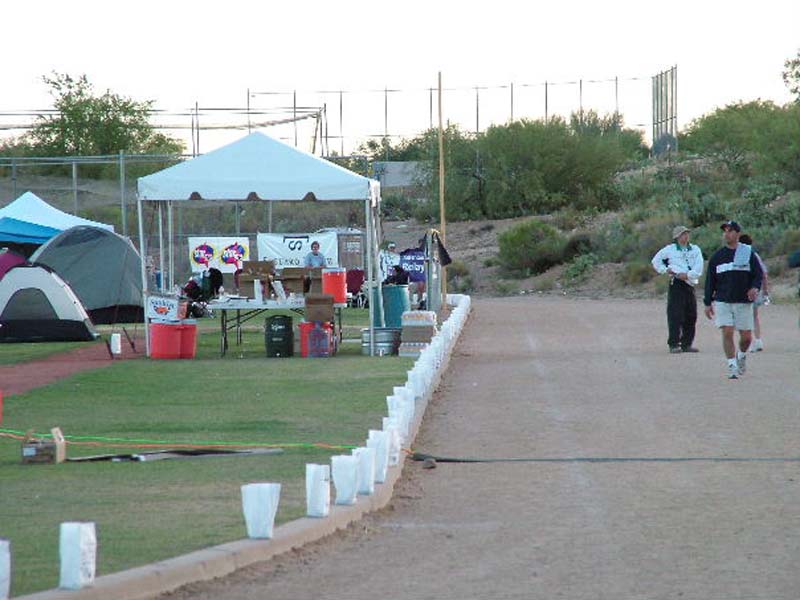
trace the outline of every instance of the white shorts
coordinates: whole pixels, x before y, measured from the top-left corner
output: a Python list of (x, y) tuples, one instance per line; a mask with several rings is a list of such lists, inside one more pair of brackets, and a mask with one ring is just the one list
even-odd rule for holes
[(740, 331), (753, 329), (754, 319), (753, 305), (750, 303), (727, 303), (718, 301), (714, 303), (715, 317), (715, 323), (718, 328), (726, 326), (733, 327)]

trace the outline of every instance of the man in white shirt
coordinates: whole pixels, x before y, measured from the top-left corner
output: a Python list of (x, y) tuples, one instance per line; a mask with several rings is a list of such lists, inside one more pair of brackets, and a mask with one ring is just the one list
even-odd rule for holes
[(381, 281), (383, 281), (394, 274), (394, 267), (400, 265), (400, 256), (397, 250), (396, 242), (389, 241), (387, 245), (386, 249), (380, 253), (380, 260), (379, 265), (381, 277)]
[(699, 352), (692, 344), (694, 340), (697, 316), (697, 308), (695, 294), (695, 288), (703, 271), (703, 256), (699, 247), (689, 243), (690, 230), (683, 226), (676, 226), (672, 231), (673, 242), (660, 250), (651, 261), (654, 268), (659, 274), (669, 274), (670, 280), (667, 303), (668, 343), (670, 353)]

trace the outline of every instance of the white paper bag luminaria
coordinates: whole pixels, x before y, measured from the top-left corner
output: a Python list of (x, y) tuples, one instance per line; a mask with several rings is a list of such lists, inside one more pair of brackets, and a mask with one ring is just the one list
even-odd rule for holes
[(368, 447), (360, 447), (352, 450), (352, 454), (358, 459), (359, 481), (359, 486), (358, 493), (362, 495), (371, 495), (374, 493), (375, 477), (375, 449)]
[(336, 491), (335, 504), (340, 505), (350, 505), (355, 504), (358, 492), (359, 483), (358, 458), (352, 455), (337, 455), (331, 457), (331, 466), (333, 483)]
[(10, 542), (5, 539), (0, 539), (0, 600), (7, 600), (10, 594), (11, 574)]
[(253, 483), (241, 485), (242, 504), (248, 538), (256, 539), (268, 539), (273, 538), (274, 522), (279, 503), (281, 487), (280, 483)]
[(94, 522), (65, 522), (60, 525), (59, 553), (60, 557), (60, 573), (59, 588), (75, 590), (89, 586), (94, 582), (96, 570), (96, 558), (97, 546), (95, 526)]
[(388, 433), (384, 431), (370, 430), (368, 436), (367, 443), (367, 447), (375, 449), (375, 483), (382, 483), (386, 480), (388, 464), (388, 456), (389, 444)]
[(330, 510), (330, 465), (306, 464), (306, 482), (307, 516), (312, 517), (328, 517)]

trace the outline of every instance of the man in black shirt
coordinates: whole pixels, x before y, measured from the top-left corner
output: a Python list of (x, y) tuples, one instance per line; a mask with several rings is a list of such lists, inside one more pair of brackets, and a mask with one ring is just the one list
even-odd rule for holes
[[(739, 242), (740, 226), (736, 221), (727, 221), (721, 225), (725, 246), (716, 251), (709, 261), (704, 295), (705, 313), (709, 319), (714, 318), (717, 326), (722, 332), (723, 349), (728, 360), (728, 377), (733, 380), (744, 374), (746, 367), (746, 353), (751, 343), (753, 324), (753, 302), (756, 298), (761, 287), (763, 275), (761, 268), (750, 246)], [(739, 350), (737, 353), (734, 341), (734, 330), (739, 330)]]

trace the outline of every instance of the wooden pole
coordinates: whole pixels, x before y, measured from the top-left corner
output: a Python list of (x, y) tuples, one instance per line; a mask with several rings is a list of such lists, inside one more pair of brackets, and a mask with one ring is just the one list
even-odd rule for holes
[[(440, 71), (438, 74), (438, 107), (439, 129), (438, 133), (439, 149), (439, 194), (440, 216), (440, 231), (442, 244), (446, 242), (445, 195), (445, 173), (444, 150), (443, 116), (442, 105), (442, 76)], [(446, 267), (441, 270), (442, 276), (441, 287), (443, 304), (445, 304), (447, 289)]]

